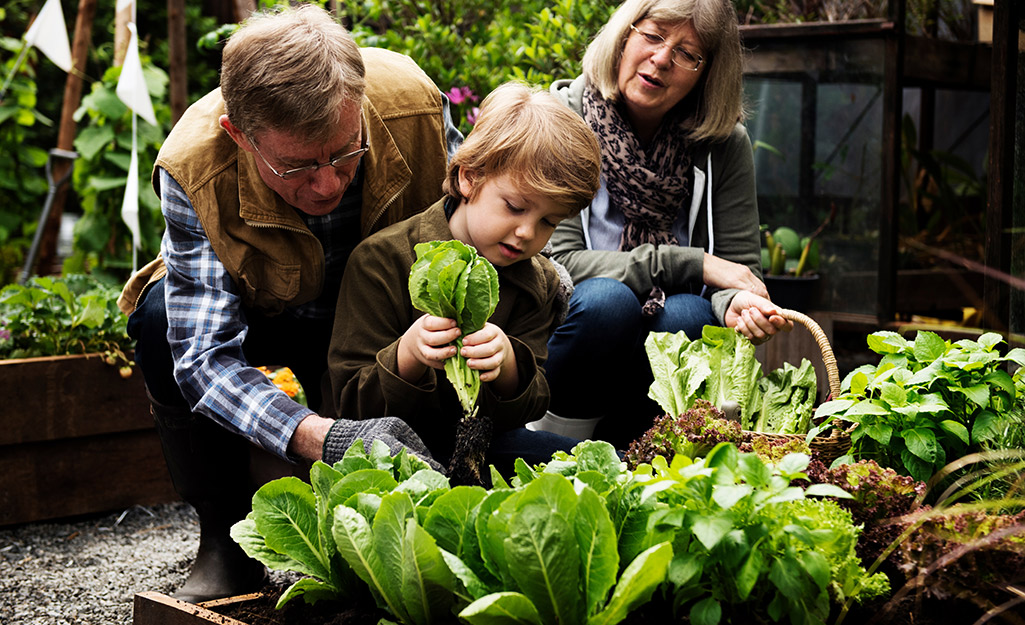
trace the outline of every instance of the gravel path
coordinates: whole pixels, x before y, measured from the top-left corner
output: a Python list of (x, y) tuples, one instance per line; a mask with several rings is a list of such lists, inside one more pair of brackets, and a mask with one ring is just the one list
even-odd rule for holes
[(134, 593), (151, 590), (170, 594), (183, 584), (198, 546), (199, 531), (198, 520), (191, 506), (180, 502), (149, 507), (135, 506), (124, 511), (65, 522), (28, 524), (9, 528), (0, 528), (0, 623), (7, 625), (114, 625), (131, 623)]

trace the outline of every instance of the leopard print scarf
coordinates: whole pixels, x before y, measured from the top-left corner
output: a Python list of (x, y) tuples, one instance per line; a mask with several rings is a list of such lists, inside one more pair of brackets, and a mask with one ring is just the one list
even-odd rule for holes
[(626, 222), (621, 236), (620, 249), (626, 252), (644, 243), (661, 244), (678, 244), (673, 225), (681, 209), (689, 208), (692, 190), (690, 143), (680, 121), (666, 118), (649, 146), (642, 146), (615, 103), (607, 101), (589, 85), (584, 90), (583, 107), (584, 118), (596, 134), (601, 148), (603, 173), (611, 204), (623, 214)]
[[(586, 85), (583, 97), (583, 117), (597, 135), (601, 150), (602, 167), (611, 206), (618, 209), (626, 218), (620, 241), (620, 250), (629, 251), (642, 244), (680, 244), (672, 228), (680, 211), (689, 207), (692, 194), (690, 144), (680, 119), (665, 118), (648, 146), (642, 146), (615, 103), (606, 100), (590, 85)], [(656, 315), (664, 307), (665, 292), (655, 284), (641, 309), (646, 316)]]

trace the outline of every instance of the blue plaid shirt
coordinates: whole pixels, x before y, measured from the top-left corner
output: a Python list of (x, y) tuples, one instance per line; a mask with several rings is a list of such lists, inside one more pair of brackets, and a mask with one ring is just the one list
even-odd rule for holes
[[(184, 191), (165, 170), (159, 169), (162, 210), (167, 224), (160, 249), (169, 273), (164, 283), (168, 322), (168, 338), (174, 360), (174, 375), (185, 397), (195, 411), (208, 416), (266, 449), (285, 458), (288, 443), (299, 422), (313, 411), (293, 401), (246, 361), (242, 349), (248, 328), (236, 285), (216, 255)], [(306, 304), (286, 309), (282, 314), (305, 318), (329, 318), (333, 316), (341, 276), (349, 254), (358, 241), (362, 189), (356, 179), (347, 190), (338, 208), (325, 216), (315, 217), (300, 213), (325, 250), (325, 286), (320, 297)]]
[[(168, 272), (164, 283), (168, 323), (168, 339), (174, 361), (174, 376), (184, 396), (196, 412), (203, 414), (279, 456), (288, 460), (287, 447), (298, 424), (313, 411), (295, 402), (246, 361), (242, 348), (248, 329), (237, 287), (216, 255), (185, 192), (165, 170), (158, 169), (161, 192), (161, 205), (166, 224), (160, 249)], [(362, 176), (359, 171), (337, 209), (320, 218), (299, 213), (325, 250), (325, 284), (320, 297), (303, 305), (286, 309), (282, 314), (321, 319), (333, 317), (341, 278), (348, 256), (359, 240)], [(449, 158), (464, 138), (452, 123), (447, 97), (443, 96), (446, 137)]]

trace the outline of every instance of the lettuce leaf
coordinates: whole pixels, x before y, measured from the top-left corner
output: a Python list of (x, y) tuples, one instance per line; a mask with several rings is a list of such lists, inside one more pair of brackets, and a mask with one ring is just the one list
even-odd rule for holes
[(754, 431), (787, 434), (806, 434), (811, 428), (817, 392), (816, 374), (813, 365), (806, 359), (802, 359), (800, 367), (795, 367), (789, 363), (784, 363), (782, 368), (772, 371), (760, 381), (761, 403), (757, 418), (753, 424), (745, 424), (746, 428)]
[(755, 348), (752, 343), (733, 329), (706, 325), (700, 339), (691, 341), (684, 332), (671, 333), (651, 332), (644, 344), (655, 377), (648, 394), (670, 415), (678, 416), (691, 408), (697, 399), (706, 399), (718, 407), (729, 401), (735, 401), (741, 408), (742, 423), (750, 420), (758, 405), (760, 396), (758, 384), (762, 374), (761, 366), (755, 357)]
[[(464, 337), (482, 328), (498, 305), (499, 285), (497, 272), (491, 263), (473, 248), (457, 240), (418, 243), (414, 248), (417, 258), (410, 270), (409, 289), (412, 304), (416, 309), (431, 315), (455, 320)], [(444, 368), (447, 378), (455, 389), (465, 415), (475, 415), (475, 407), (480, 388), (479, 372), (469, 369), (464, 358), (457, 352), (456, 356), (447, 360)], [(462, 341), (460, 337), (455, 343), (461, 351)]]

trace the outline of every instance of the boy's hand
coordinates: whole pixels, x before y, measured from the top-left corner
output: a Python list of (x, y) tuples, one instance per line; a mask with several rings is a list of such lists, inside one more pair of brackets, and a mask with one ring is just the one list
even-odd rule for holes
[(461, 334), (455, 320), (424, 314), (409, 327), (400, 339), (397, 356), (398, 360), (399, 375), (405, 380), (415, 385), (427, 368), (443, 369), (444, 361), (456, 354), (456, 348), (453, 342)]
[(518, 372), (512, 345), (504, 331), (499, 327), (491, 323), (486, 323), (482, 329), (464, 337), (462, 354), (467, 360), (467, 366), (480, 372), (481, 382), (492, 382), (494, 391), (501, 396), (509, 396), (515, 393), (518, 386)]

